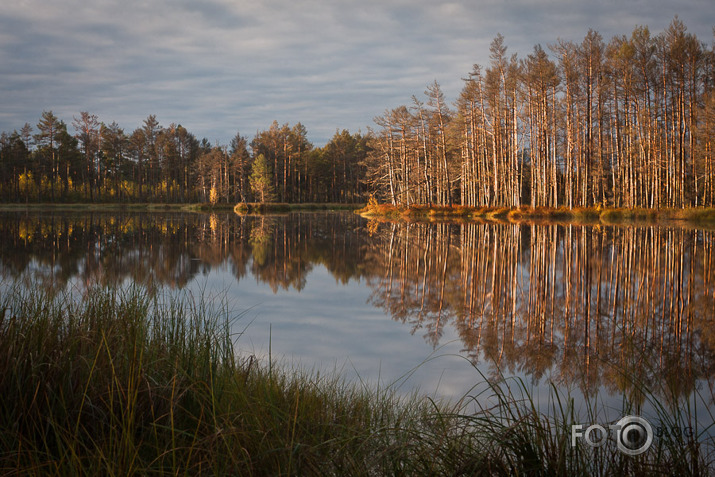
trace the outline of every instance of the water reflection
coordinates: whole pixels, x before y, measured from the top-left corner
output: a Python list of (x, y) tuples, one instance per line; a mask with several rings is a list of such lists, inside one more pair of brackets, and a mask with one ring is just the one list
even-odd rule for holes
[(551, 379), (565, 384), (576, 383), (587, 393), (602, 387), (614, 392), (627, 392), (634, 403), (641, 399), (629, 385), (631, 378), (651, 389), (661, 388), (665, 379), (669, 393), (687, 397), (699, 379), (711, 380), (713, 373), (713, 350), (715, 335), (715, 264), (713, 232), (655, 227), (598, 227), (567, 225), (464, 224), (385, 225), (382, 252), (375, 257), (383, 274), (371, 275), (369, 283), (373, 290), (372, 303), (387, 310), (395, 319), (410, 325), (413, 332), (419, 329), (432, 344), (437, 345), (445, 327), (456, 328), (466, 352), (475, 363), (482, 359), (491, 362), (493, 373), (525, 373), (537, 380), (548, 371)]
[(546, 376), (562, 384), (581, 388), (587, 394), (603, 388), (614, 394), (627, 394), (636, 403), (640, 398), (624, 374), (654, 389), (665, 387), (676, 396), (688, 396), (699, 382), (713, 386), (713, 350), (715, 346), (715, 233), (708, 231), (661, 227), (600, 227), (548, 224), (413, 224), (369, 223), (350, 213), (309, 213), (280, 216), (240, 217), (233, 214), (122, 214), (1, 213), (0, 218), (0, 273), (6, 280), (37, 281), (55, 291), (69, 286), (116, 285), (132, 281), (156, 288), (165, 286), (181, 288), (218, 267), (228, 269), (238, 283), (250, 277), (279, 294), (284, 290), (299, 291), (305, 287), (313, 267), (323, 266), (341, 285), (370, 288), (369, 302), (435, 347), (441, 343), (447, 330), (460, 338), (463, 356), (487, 366), (489, 373), (529, 375), (535, 382)]
[(153, 286), (184, 287), (199, 275), (208, 273), (213, 267), (228, 264), (233, 275), (239, 281), (249, 274), (270, 286), (273, 291), (291, 288), (301, 291), (313, 264), (324, 264), (335, 277), (345, 283), (351, 278), (359, 276), (360, 262), (367, 232), (361, 230), (360, 218), (351, 214), (299, 214), (288, 216), (237, 217), (234, 213), (218, 214), (163, 213), (63, 214), (59, 213), (25, 214), (0, 213), (0, 239), (3, 245), (0, 254), (0, 276), (16, 279), (37, 279), (48, 288), (62, 289), (72, 280), (84, 284), (117, 285), (129, 280)]

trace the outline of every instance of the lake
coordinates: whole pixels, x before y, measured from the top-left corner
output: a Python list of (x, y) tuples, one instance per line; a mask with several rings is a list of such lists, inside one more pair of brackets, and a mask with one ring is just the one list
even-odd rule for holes
[(338, 371), (351, 381), (454, 400), (485, 392), (485, 379), (519, 378), (538, 406), (548, 407), (553, 389), (582, 403), (598, 400), (612, 419), (621, 414), (624, 400), (648, 407), (640, 392), (644, 386), (663, 401), (679, 400), (694, 407), (702, 425), (712, 425), (715, 366), (715, 231), (661, 226), (605, 226), (545, 223), (397, 223), (369, 221), (349, 212), (302, 212), (283, 215), (239, 216), (233, 213), (83, 213), (56, 211), (0, 212), (0, 274), (3, 286), (17, 282), (80, 294), (90, 286), (140, 284), (152, 291), (187, 292), (230, 310), (239, 353), (322, 372)]

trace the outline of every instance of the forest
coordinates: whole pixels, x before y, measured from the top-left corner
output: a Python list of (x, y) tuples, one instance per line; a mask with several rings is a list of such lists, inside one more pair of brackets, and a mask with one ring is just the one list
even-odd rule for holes
[(500, 34), (491, 43), (489, 65), (476, 65), (463, 79), (463, 87), (456, 100), (449, 105), (437, 80), (427, 86), (424, 97), (411, 96), (411, 103), (386, 110), (365, 135), (339, 129), (323, 148), (310, 144), (305, 126), (274, 123), (250, 140), (237, 133), (229, 146), (212, 144), (174, 123), (164, 128), (152, 114), (135, 131), (127, 132), (114, 122), (107, 125), (86, 110), (73, 117), (70, 126), (50, 111), (45, 111), (34, 129), (29, 123), (0, 137), (0, 202), (194, 202), (234, 204), (238, 202), (366, 202), (370, 193), (380, 201), (409, 206), (413, 204), (517, 207), (694, 207), (715, 205), (715, 161), (712, 154), (715, 131), (715, 49), (700, 40), (676, 17), (665, 31), (653, 36), (647, 26), (638, 26), (628, 35), (613, 36), (607, 43), (597, 31), (589, 30), (581, 42), (558, 40), (545, 48), (538, 44), (524, 59), (508, 52), (505, 40)]
[(72, 127), (76, 133), (70, 134), (66, 123), (49, 111), (45, 111), (37, 125), (37, 134), (29, 124), (11, 134), (3, 133), (0, 139), (0, 201), (12, 202), (140, 202), (233, 204), (246, 201), (315, 202), (356, 202), (364, 195), (363, 173), (360, 169), (367, 146), (367, 137), (345, 131), (337, 132), (324, 148), (315, 148), (307, 139), (307, 131), (301, 123), (279, 125), (275, 120), (268, 130), (260, 131), (251, 141), (237, 133), (228, 146), (214, 145), (204, 138), (200, 141), (180, 123), (162, 127), (152, 114), (138, 128), (127, 134), (115, 121), (108, 125), (100, 122), (96, 115), (84, 112), (73, 118)]

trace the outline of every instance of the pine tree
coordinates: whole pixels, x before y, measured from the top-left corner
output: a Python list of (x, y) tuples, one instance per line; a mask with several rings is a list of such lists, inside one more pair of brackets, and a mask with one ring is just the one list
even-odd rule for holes
[(262, 203), (275, 201), (275, 195), (271, 177), (272, 177), (272, 172), (268, 163), (264, 155), (260, 153), (255, 159), (252, 167), (252, 171), (249, 180), (251, 188), (257, 199)]

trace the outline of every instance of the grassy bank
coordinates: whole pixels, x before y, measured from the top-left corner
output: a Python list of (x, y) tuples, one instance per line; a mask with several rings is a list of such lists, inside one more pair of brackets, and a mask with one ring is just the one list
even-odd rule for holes
[(229, 211), (233, 210), (240, 214), (251, 213), (275, 213), (306, 210), (354, 210), (360, 208), (364, 204), (316, 203), (300, 203), (296, 204), (286, 203), (252, 203), (226, 204), (221, 203), (212, 205), (208, 203), (178, 204), (172, 203), (45, 203), (0, 203), (0, 211), (20, 211), (53, 210), (84, 212), (138, 211), (158, 212), (163, 211)]
[(0, 211), (27, 211), (48, 210), (82, 212), (102, 212), (125, 211), (149, 212), (172, 211), (199, 211), (222, 210), (232, 210), (233, 205), (225, 204), (218, 204), (214, 206), (202, 203), (190, 204), (162, 203), (30, 203), (26, 204), (22, 203), (2, 203), (0, 206)]
[(323, 203), (322, 203), (238, 203), (233, 208), (234, 212), (241, 215), (250, 214), (255, 214), (278, 213), (295, 211), (336, 210), (355, 210), (361, 208), (362, 204)]
[(125, 290), (92, 289), (80, 302), (66, 295), (51, 297), (36, 288), (9, 287), (0, 299), (0, 472), (5, 475), (523, 475), (598, 475), (649, 474), (694, 475), (707, 473), (710, 456), (697, 441), (682, 437), (678, 440), (659, 439), (649, 451), (637, 457), (627, 457), (610, 444), (599, 448), (570, 445), (573, 402), (554, 391), (550, 416), (542, 415), (520, 385), (492, 384), (485, 395), (448, 406), (421, 397), (399, 398), (388, 389), (380, 391), (343, 382), (338, 376), (325, 376), (251, 358), (236, 358), (237, 336), (231, 336), (231, 312), (220, 300), (162, 296), (155, 300), (138, 287)]
[(545, 220), (610, 224), (640, 222), (645, 223), (676, 222), (698, 225), (706, 225), (715, 226), (715, 208), (659, 209), (629, 208), (553, 208), (541, 207), (535, 208), (524, 206), (516, 208), (502, 207), (432, 206), (420, 205), (400, 206), (371, 203), (355, 212), (366, 217), (382, 217), (396, 219), (424, 220), (435, 219), (471, 219), (514, 222), (534, 220)]

